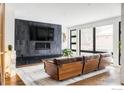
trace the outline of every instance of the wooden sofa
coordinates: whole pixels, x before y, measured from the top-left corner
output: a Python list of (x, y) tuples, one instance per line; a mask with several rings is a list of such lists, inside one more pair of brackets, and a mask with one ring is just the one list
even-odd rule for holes
[(111, 57), (111, 55), (106, 53), (103, 53), (99, 54), (85, 55), (78, 57), (64, 57), (63, 59), (63, 57), (51, 59), (42, 60), (44, 61), (44, 65), (45, 71), (49, 76), (50, 74), (50, 77), (56, 80), (63, 80), (73, 77), (83, 74), (84, 74), (98, 70), (103, 69), (108, 65), (110, 64), (110, 60), (109, 60)]
[(58, 80), (62, 80), (70, 78), (81, 74), (82, 72), (82, 66), (83, 62), (82, 64), (83, 60), (82, 62), (82, 57), (76, 57), (72, 58), (60, 58), (52, 59), (44, 60), (44, 65), (45, 71), (49, 76), (50, 74), (51, 78)]

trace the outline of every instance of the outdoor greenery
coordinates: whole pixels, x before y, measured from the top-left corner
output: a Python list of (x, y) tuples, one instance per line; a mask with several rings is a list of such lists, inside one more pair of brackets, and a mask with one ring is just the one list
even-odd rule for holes
[(63, 52), (63, 56), (72, 56), (73, 53), (71, 49), (64, 49)]

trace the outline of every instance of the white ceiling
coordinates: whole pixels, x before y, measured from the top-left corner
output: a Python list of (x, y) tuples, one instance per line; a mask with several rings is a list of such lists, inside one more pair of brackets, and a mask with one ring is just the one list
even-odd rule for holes
[(88, 4), (84, 3), (80, 4), (79, 3), (71, 4), (67, 3), (59, 4), (55, 3), (49, 4), (51, 3), (45, 4), (41, 3), (43, 4), (12, 4), (13, 7), (14, 5), (15, 11), (15, 17), (17, 18), (21, 18), (29, 20), (39, 21), (51, 23), (60, 24), (67, 26), (75, 25), (99, 20), (112, 17), (119, 16), (121, 15), (121, 4), (118, 3), (114, 4), (108, 3), (110, 4), (96, 3), (98, 4), (92, 3)]

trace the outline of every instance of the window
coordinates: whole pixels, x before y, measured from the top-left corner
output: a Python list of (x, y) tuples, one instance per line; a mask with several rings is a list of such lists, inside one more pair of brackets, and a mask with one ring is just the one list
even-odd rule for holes
[(84, 50), (93, 51), (93, 29), (91, 28), (87, 28), (85, 29), (81, 29), (81, 50)]
[(95, 35), (96, 39), (96, 51), (102, 51), (113, 52), (113, 25), (106, 25), (104, 26), (96, 27), (96, 37)]
[(77, 40), (77, 33), (75, 28), (74, 30), (70, 30), (70, 49), (73, 49), (71, 50), (76, 52), (77, 46), (76, 44)]
[[(76, 30), (70, 31), (70, 38), (71, 36), (70, 41), (71, 41), (70, 43), (70, 47), (75, 53), (77, 50), (78, 49), (80, 55), (82, 55), (84, 53), (98, 53), (109, 52), (113, 52), (113, 24), (109, 24), (111, 25), (105, 25), (97, 27), (83, 28), (79, 30), (79, 39), (77, 36), (77, 32)], [(78, 47), (77, 46), (78, 43)], [(80, 40), (77, 40), (78, 39)]]
[(76, 38), (72, 38), (71, 41), (71, 42), (75, 43), (76, 42)]

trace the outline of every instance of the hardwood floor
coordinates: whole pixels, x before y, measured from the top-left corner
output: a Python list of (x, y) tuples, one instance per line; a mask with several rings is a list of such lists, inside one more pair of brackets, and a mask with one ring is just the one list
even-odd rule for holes
[[(103, 73), (90, 78), (88, 78), (84, 80), (79, 81), (69, 85), (121, 85), (120, 82), (120, 68), (118, 67), (112, 67), (109, 69), (112, 69), (108, 72), (105, 72)], [(15, 76), (11, 78), (7, 79), (6, 80), (6, 85), (25, 85), (23, 81), (22, 81), (18, 75)]]
[(84, 80), (82, 80), (78, 82), (71, 84), (69, 85), (121, 85), (120, 82), (120, 75), (119, 70), (120, 72), (119, 68), (114, 69), (116, 68), (111, 68), (114, 70), (107, 72), (103, 73), (90, 78), (88, 78)]
[(25, 85), (23, 81), (22, 81), (18, 75), (15, 76), (10, 78), (5, 79), (5, 85)]

